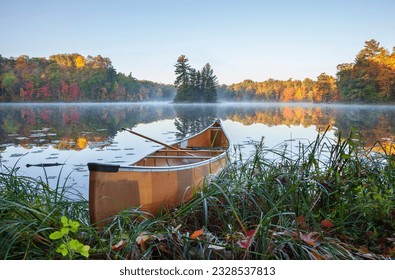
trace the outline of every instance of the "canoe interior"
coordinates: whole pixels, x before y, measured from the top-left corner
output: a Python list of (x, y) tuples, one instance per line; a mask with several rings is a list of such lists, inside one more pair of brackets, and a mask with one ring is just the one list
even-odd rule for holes
[(221, 127), (213, 126), (200, 134), (172, 146), (180, 150), (172, 150), (168, 148), (161, 149), (134, 163), (135, 166), (175, 166), (195, 163), (215, 157), (223, 153), (228, 149), (229, 143), (225, 134)]
[[(222, 129), (220, 123), (216, 123), (202, 133), (173, 145), (180, 150), (163, 148), (130, 165), (136, 169), (122, 171), (106, 172), (91, 170), (89, 181), (89, 202), (91, 223), (99, 226), (107, 224), (110, 218), (125, 209), (134, 208), (156, 215), (163, 211), (171, 209), (192, 198), (195, 192), (201, 188), (207, 175), (219, 173), (227, 163), (226, 152), (229, 146), (228, 138)], [(161, 167), (173, 167), (167, 169)], [(153, 169), (148, 172), (149, 167)]]

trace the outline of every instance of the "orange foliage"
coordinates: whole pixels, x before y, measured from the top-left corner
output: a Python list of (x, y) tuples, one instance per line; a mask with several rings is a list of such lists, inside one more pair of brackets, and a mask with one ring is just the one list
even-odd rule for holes
[(191, 236), (191, 239), (195, 239), (200, 236), (203, 235), (204, 231), (204, 228), (202, 228), (202, 229), (194, 231)]
[(334, 224), (329, 220), (322, 220), (321, 223), (322, 226), (328, 228), (330, 228), (334, 226)]
[(295, 88), (291, 87), (287, 87), (289, 88), (285, 88), (281, 97), (281, 100), (285, 102), (289, 102), (294, 100), (295, 90)]
[(295, 118), (294, 109), (290, 107), (284, 107), (283, 110), (282, 114), (288, 124), (288, 121), (291, 121), (291, 123), (294, 118)]

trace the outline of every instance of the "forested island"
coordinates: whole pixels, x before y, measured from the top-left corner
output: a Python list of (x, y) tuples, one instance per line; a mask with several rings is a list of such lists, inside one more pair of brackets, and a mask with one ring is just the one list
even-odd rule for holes
[(201, 71), (197, 71), (189, 65), (188, 59), (185, 55), (181, 55), (178, 59), (175, 68), (176, 77), (175, 84), (177, 91), (174, 101), (178, 103), (185, 102), (193, 103), (198, 102), (198, 103), (202, 102), (211, 103), (217, 102), (217, 92), (218, 82), (217, 78), (214, 74), (212, 69), (209, 63), (206, 63)]
[(0, 102), (79, 102), (132, 101), (173, 100), (177, 102), (208, 102), (227, 101), (282, 102), (304, 102), (327, 103), (343, 102), (350, 103), (395, 103), (395, 46), (391, 52), (374, 39), (365, 42), (364, 48), (357, 54), (354, 62), (338, 64), (336, 77), (322, 73), (315, 80), (308, 78), (301, 80), (282, 80), (270, 79), (260, 82), (249, 80), (229, 85), (220, 85), (209, 63), (204, 66), (202, 70), (197, 71), (189, 65), (187, 57), (181, 54), (175, 65), (176, 78), (173, 86), (154, 82), (136, 79), (131, 74), (127, 75), (117, 72), (114, 68), (110, 59), (98, 55), (94, 57), (90, 56), (85, 57), (79, 54), (59, 54), (53, 55), (48, 58), (31, 58), (25, 55), (14, 58), (6, 58), (0, 55)]

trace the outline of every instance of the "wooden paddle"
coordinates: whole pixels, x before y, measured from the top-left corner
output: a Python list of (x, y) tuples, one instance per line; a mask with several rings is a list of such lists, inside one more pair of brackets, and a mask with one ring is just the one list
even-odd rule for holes
[(127, 131), (129, 131), (128, 132), (143, 138), (161, 145), (165, 146), (165, 147), (170, 149), (179, 151), (187, 154), (191, 156), (196, 157), (196, 155), (190, 153), (179, 149), (179, 148), (172, 146), (171, 146), (167, 144), (151, 138), (136, 132), (126, 128), (122, 128), (122, 130)]

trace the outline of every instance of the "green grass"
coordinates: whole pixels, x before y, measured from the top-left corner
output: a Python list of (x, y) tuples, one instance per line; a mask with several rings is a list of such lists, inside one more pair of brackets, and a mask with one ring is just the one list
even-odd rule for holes
[[(82, 224), (77, 232), (71, 234), (83, 244), (90, 246), (89, 259), (344, 259), (379, 259), (395, 257), (395, 162), (391, 151), (379, 154), (380, 142), (370, 149), (365, 149), (363, 141), (354, 135), (347, 138), (327, 139), (325, 132), (317, 135), (316, 140), (309, 144), (299, 144), (296, 152), (291, 153), (287, 147), (280, 149), (265, 149), (263, 143), (257, 143), (254, 153), (250, 158), (235, 161), (228, 165), (219, 176), (208, 180), (203, 189), (189, 202), (158, 217), (152, 217), (134, 209), (124, 211), (114, 218), (108, 226), (97, 232), (89, 222), (88, 202), (81, 197), (77, 200), (67, 199), (67, 186), (59, 186), (52, 190), (45, 183), (29, 178), (18, 176), (14, 170), (0, 176), (0, 259), (52, 259), (63, 258), (56, 250), (60, 243), (49, 238), (50, 234), (62, 227), (60, 220), (63, 215)], [(75, 253), (74, 258), (86, 258)]]

